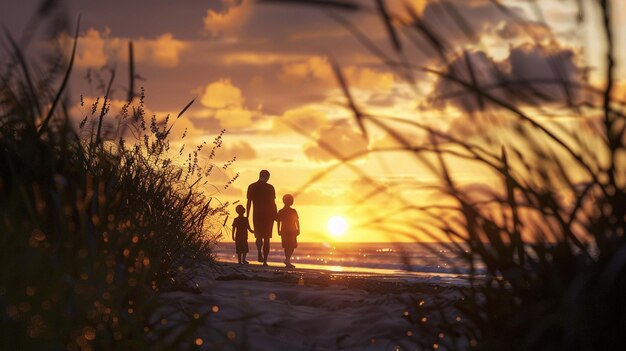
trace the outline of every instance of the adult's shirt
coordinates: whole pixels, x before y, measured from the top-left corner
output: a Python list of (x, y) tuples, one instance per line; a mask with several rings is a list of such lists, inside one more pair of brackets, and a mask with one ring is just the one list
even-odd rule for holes
[(272, 185), (258, 180), (257, 182), (250, 184), (247, 191), (247, 199), (251, 200), (253, 205), (253, 218), (266, 217), (272, 216), (272, 220), (276, 213), (275, 197), (275, 190)]

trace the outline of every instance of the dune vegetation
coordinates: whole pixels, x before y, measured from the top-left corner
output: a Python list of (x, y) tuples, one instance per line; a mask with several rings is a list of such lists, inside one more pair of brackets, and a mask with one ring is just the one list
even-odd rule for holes
[[(401, 211), (407, 215), (389, 219), (388, 212), (360, 224), (401, 235), (450, 241), (444, 248), (457, 254), (459, 272), (470, 267), (469, 288), (459, 288), (462, 298), (451, 307), (447, 299), (426, 307), (418, 298), (408, 318), (421, 332), (416, 342), (425, 349), (534, 350), (604, 350), (625, 344), (626, 310), (621, 300), (626, 294), (626, 158), (626, 123), (623, 97), (617, 90), (616, 68), (618, 64), (613, 21), (617, 20), (610, 1), (596, 1), (589, 5), (567, 0), (563, 5), (576, 8), (578, 16), (572, 19), (579, 26), (596, 19), (607, 51), (602, 54), (603, 69), (600, 82), (592, 83), (586, 74), (571, 74), (554, 53), (558, 39), (545, 22), (530, 21), (497, 0), (491, 2), (507, 22), (534, 39), (521, 50), (537, 50), (547, 57), (537, 63), (547, 67), (548, 74), (540, 76), (518, 76), (506, 66), (490, 62), (478, 48), (464, 49), (449, 38), (451, 25), (464, 34), (468, 44), (479, 40), (468, 17), (458, 11), (454, 1), (437, 1), (441, 22), (421, 16), (409, 3), (403, 13), (393, 13), (387, 2), (305, 1), (266, 1), (313, 6), (326, 11), (390, 71), (414, 85), (413, 75), (426, 73), (437, 78), (437, 89), (428, 101), (435, 106), (449, 102), (463, 112), (469, 136), (436, 127), (421, 120), (418, 110), (413, 118), (379, 115), (363, 110), (339, 64), (333, 68), (355, 122), (366, 138), (374, 129), (386, 133), (398, 146), (370, 149), (366, 154), (405, 153), (438, 178), (438, 202), (423, 207), (406, 200)], [(377, 190), (366, 199), (387, 191), (395, 199), (402, 199), (401, 189), (394, 189), (352, 166), (350, 162), (364, 156), (362, 152), (344, 158), (330, 145), (320, 145), (340, 161), (334, 167), (349, 166)], [(384, 24), (384, 34), (353, 25), (350, 15), (363, 12), (376, 14)], [(462, 183), (455, 176), (460, 164), (482, 168), (491, 181)], [(431, 66), (413, 64), (410, 53), (416, 51), (433, 58)], [(543, 9), (534, 2), (530, 4), (541, 19)], [(376, 39), (385, 34), (389, 41), (383, 45)], [(537, 36), (537, 26), (547, 30)]]
[[(72, 70), (79, 28), (70, 55), (47, 60), (42, 65), (28, 59), (12, 37), (7, 35), (10, 45), (0, 78), (0, 311), (0, 348), (8, 350), (51, 349), (84, 350), (99, 349), (103, 350), (180, 349), (194, 345), (191, 332), (203, 319), (199, 316), (183, 327), (175, 330), (152, 317), (159, 306), (159, 291), (197, 289), (182, 272), (197, 261), (212, 261), (212, 247), (218, 239), (227, 204), (208, 196), (206, 179), (214, 167), (202, 165), (198, 158), (202, 145), (192, 151), (180, 162), (173, 158), (169, 140), (173, 124), (193, 102), (189, 103), (175, 118), (159, 121), (145, 112), (143, 88), (138, 95), (132, 89), (135, 83), (131, 73), (127, 103), (118, 111), (111, 111), (112, 89), (115, 73), (111, 72), (102, 97), (88, 106), (80, 99), (84, 120), (73, 122), (68, 111), (72, 102), (77, 104), (78, 96), (68, 96), (66, 90)], [(214, 142), (214, 151), (221, 145)]]

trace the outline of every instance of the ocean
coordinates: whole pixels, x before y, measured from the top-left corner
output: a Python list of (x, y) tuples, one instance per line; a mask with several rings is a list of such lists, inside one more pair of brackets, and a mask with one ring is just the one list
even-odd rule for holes
[[(344, 273), (370, 275), (374, 274), (383, 277), (411, 280), (459, 284), (465, 281), (469, 270), (465, 262), (445, 248), (444, 244), (430, 243), (338, 243), (334, 244), (324, 243), (299, 243), (292, 257), (292, 263), (298, 268), (314, 269), (338, 273)], [(237, 262), (234, 243), (230, 242), (223, 242), (218, 245), (216, 249), (217, 260), (224, 262)], [(270, 266), (284, 267), (284, 252), (279, 242), (274, 242), (271, 246), (268, 262)], [(252, 264), (258, 264), (256, 245), (250, 240), (247, 260)]]

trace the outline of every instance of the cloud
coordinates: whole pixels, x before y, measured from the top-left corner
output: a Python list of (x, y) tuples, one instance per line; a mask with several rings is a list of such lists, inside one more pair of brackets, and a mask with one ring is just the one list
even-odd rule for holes
[(408, 146), (403, 142), (406, 141), (408, 145), (413, 147), (418, 145), (424, 140), (425, 132), (408, 129), (399, 128), (396, 134), (403, 138), (401, 142), (393, 136), (386, 133), (379, 136), (372, 136), (370, 140), (370, 150), (383, 150), (403, 148)]
[(224, 128), (244, 128), (250, 126), (252, 123), (252, 112), (246, 109), (238, 107), (223, 109), (216, 111), (215, 116), (220, 122)]
[[(495, 84), (498, 80), (497, 74), (502, 70), (486, 53), (480, 51), (476, 52), (466, 52), (465, 55), (460, 55), (449, 64), (444, 73), (452, 75), (463, 81), (471, 82), (471, 76), (468, 67), (472, 68), (472, 74), (479, 86), (486, 86)], [(472, 112), (477, 111), (480, 107), (480, 102), (484, 103), (484, 99), (478, 100), (474, 95), (464, 92), (468, 89), (461, 86), (457, 83), (451, 80), (442, 77), (437, 80), (430, 96), (434, 107), (442, 108), (449, 104), (467, 112)], [(455, 97), (448, 97), (452, 95)]]
[(219, 63), (228, 66), (239, 65), (266, 66), (307, 60), (309, 56), (301, 53), (288, 53), (270, 52), (264, 51), (260, 52), (240, 51), (228, 52), (219, 57)]
[[(326, 87), (333, 87), (337, 86), (337, 80), (327, 57), (321, 56), (313, 56), (304, 60), (292, 61), (283, 64), (279, 79), (282, 83), (303, 82), (309, 82), (320, 83)], [(355, 65), (349, 65), (341, 69), (351, 87), (373, 90), (389, 90), (394, 86), (395, 80), (393, 74), (389, 72), (378, 71), (367, 67), (359, 67)]]
[(231, 185), (227, 188), (221, 187), (219, 189), (219, 194), (224, 196), (237, 197), (242, 197), (243, 195), (243, 191), (241, 188)]
[(389, 90), (394, 87), (395, 80), (393, 74), (389, 72), (381, 72), (368, 68), (359, 68), (355, 66), (350, 66), (344, 69), (344, 73), (346, 76), (349, 84), (358, 88), (374, 90)]
[(576, 62), (576, 54), (572, 49), (553, 46), (541, 46), (526, 44), (510, 49), (509, 61), (511, 78), (520, 79), (534, 79), (557, 78), (557, 75), (561, 75), (565, 79), (574, 79), (581, 71)]
[(185, 115), (181, 116), (180, 118), (176, 119), (175, 118), (179, 112), (156, 112), (158, 123), (162, 126), (166, 116), (169, 114), (169, 118), (168, 125), (171, 129), (169, 137), (171, 141), (178, 141), (182, 140), (184, 135), (187, 138), (200, 136), (205, 135), (201, 131), (197, 129), (191, 120)]
[(218, 119), (214, 117), (215, 111), (206, 109), (204, 110), (199, 110), (193, 111), (189, 113), (189, 120), (198, 131), (199, 133), (203, 133), (210, 132), (214, 133), (224, 128), (221, 123)]
[(228, 161), (235, 157), (238, 161), (245, 160), (251, 160), (256, 158), (257, 156), (256, 150), (245, 140), (242, 140), (228, 144), (224, 144), (221, 149), (216, 152), (216, 161)]
[[(131, 40), (130, 38), (116, 37), (111, 36), (111, 31), (108, 27), (101, 31), (91, 28), (79, 36), (76, 58), (76, 66), (82, 68), (100, 68), (108, 64), (113, 60), (119, 60), (126, 63), (128, 59), (128, 44)], [(134, 57), (135, 63), (146, 63), (161, 67), (175, 67), (179, 65), (181, 53), (190, 47), (189, 43), (175, 39), (171, 33), (164, 33), (155, 39), (137, 38), (132, 39), (134, 50)], [(73, 43), (73, 39), (66, 32), (60, 35), (60, 42), (68, 51)]]
[(536, 22), (529, 22), (519, 23), (511, 21), (507, 21), (500, 24), (494, 31), (501, 39), (511, 39), (529, 37), (538, 42), (551, 36), (551, 30), (545, 24)]
[[(480, 136), (482, 145), (484, 140), (488, 142), (490, 138), (485, 136), (492, 135), (504, 136), (503, 131), (509, 129), (514, 129), (516, 122), (503, 118), (497, 114), (477, 114), (472, 117), (471, 124), (466, 116), (458, 117), (452, 120), (443, 132), (444, 134), (466, 142), (471, 138), (476, 136)], [(433, 141), (437, 143), (446, 142), (449, 140), (437, 136), (433, 136)], [(425, 136), (421, 138), (421, 142), (426, 144), (431, 144), (431, 139)]]
[[(290, 6), (258, 5), (251, 1), (215, 1), (202, 5), (190, 4), (197, 12), (197, 17), (187, 17), (183, 33), (173, 20), (163, 27), (168, 33), (136, 28), (128, 24), (132, 18), (127, 13), (116, 16), (105, 14), (115, 20), (107, 21), (99, 17), (95, 28), (84, 33), (79, 46), (90, 44), (89, 49), (79, 52), (78, 65), (93, 67), (127, 59), (128, 38), (134, 39), (138, 72), (149, 80), (139, 83), (151, 89), (150, 98), (156, 98), (153, 106), (162, 111), (174, 109), (189, 98), (189, 87), (201, 87), (199, 102), (206, 97), (207, 83), (222, 82), (227, 77), (230, 86), (218, 85), (207, 105), (197, 104), (189, 111), (193, 123), (205, 130), (256, 126), (260, 115), (284, 116), (285, 112), (303, 105), (324, 102), (336, 95), (337, 83), (326, 55), (331, 52), (335, 60), (340, 63), (349, 84), (355, 89), (354, 97), (366, 107), (397, 107), (404, 101), (394, 92), (401, 83), (398, 73), (386, 67), (368, 52), (350, 32), (319, 11), (307, 6)], [(495, 28), (510, 32), (509, 36), (521, 35), (519, 28), (502, 28), (508, 23), (487, 0), (453, 0), (454, 7), (478, 30), (489, 31), (489, 40), (496, 40)], [(457, 25), (440, 5), (422, 0), (411, 0), (428, 24), (436, 30), (453, 32), (455, 43), (467, 43), (467, 37), (456, 29)], [(390, 41), (381, 20), (375, 13), (365, 12), (345, 14), (349, 20), (385, 51)], [(408, 60), (415, 65), (424, 65), (435, 56), (426, 57), (411, 46), (406, 37), (402, 37)], [(395, 12), (404, 12), (404, 2), (389, 2), (389, 7)], [(433, 79), (422, 79), (418, 76), (417, 81), (427, 92)], [(202, 29), (222, 37), (209, 40), (202, 38)], [(124, 77), (125, 65), (118, 65), (120, 76)], [(158, 67), (169, 67), (180, 65), (176, 70), (163, 70)], [(167, 10), (178, 11), (177, 6), (169, 4)], [(124, 79), (118, 81), (118, 85), (126, 84)], [(105, 29), (105, 25), (111, 26), (111, 30)], [(168, 87), (163, 94), (163, 85)], [(310, 130), (318, 131), (320, 126)]]
[[(221, 2), (223, 8), (208, 10), (205, 19), (205, 28), (210, 32), (238, 36), (231, 42), (220, 40), (205, 41), (212, 44), (211, 50), (193, 51), (198, 55), (194, 60), (200, 61), (200, 57), (214, 64), (215, 70), (225, 72), (237, 86), (241, 88), (249, 106), (262, 104), (266, 113), (280, 115), (287, 110), (303, 105), (324, 100), (338, 86), (327, 57), (327, 48), (331, 51), (334, 59), (341, 65), (347, 80), (352, 88), (375, 92), (393, 91), (401, 83), (400, 73), (387, 67), (363, 47), (350, 32), (319, 11), (307, 6), (275, 6), (266, 4), (258, 5), (250, 1)], [(495, 31), (511, 21), (489, 0), (454, 0), (450, 2), (468, 23), (475, 35), (470, 39), (450, 14), (449, 8), (438, 2), (419, 0), (410, 0), (411, 5), (417, 10), (426, 26), (450, 43), (449, 50), (476, 44), (476, 40), (487, 38), (489, 51), (505, 52), (509, 39), (504, 43)], [(366, 11), (346, 14), (349, 21), (365, 32), (369, 39), (382, 50), (392, 50), (382, 20), (374, 13)], [(401, 37), (410, 63), (417, 66), (428, 65), (439, 59), (433, 49), (420, 50), (428, 45), (428, 41), (418, 33), (413, 33), (421, 48), (415, 48), (406, 37)], [(379, 107), (391, 106), (399, 100), (380, 96), (370, 102)], [(416, 81), (427, 91), (432, 79), (419, 72), (414, 72)], [(389, 2), (390, 9), (397, 13), (405, 13), (405, 2)], [(521, 16), (523, 12), (519, 7), (507, 6), (509, 10)], [(522, 35), (522, 31), (517, 28), (509, 28), (510, 35)], [(249, 84), (252, 76), (257, 76), (253, 84)]]
[[(495, 60), (483, 51), (468, 52), (464, 55), (459, 55), (450, 63), (445, 72), (471, 84), (471, 75), (468, 66), (472, 67), (473, 74), (480, 89), (486, 90), (493, 96), (508, 103), (530, 105), (548, 103), (577, 103), (582, 97), (579, 91), (572, 87), (562, 85), (559, 81), (570, 82), (581, 81), (585, 69), (581, 67), (578, 61), (576, 52), (569, 48), (563, 48), (555, 45), (545, 46), (523, 44), (509, 49), (509, 55), (502, 60)], [(465, 112), (477, 112), (480, 108), (481, 100), (484, 107), (496, 107), (494, 104), (479, 98), (467, 89), (446, 78), (438, 78), (430, 97), (434, 107), (442, 108), (448, 105), (453, 106)]]
[(334, 78), (332, 70), (327, 58), (320, 56), (314, 56), (306, 59), (294, 62), (290, 62), (283, 64), (281, 73), (279, 79), (284, 82), (296, 80), (304, 81), (309, 80), (316, 80), (324, 82), (331, 82)]
[(333, 22), (326, 15), (311, 7), (295, 6), (280, 4), (273, 6), (269, 4), (258, 4), (253, 0), (221, 0), (222, 10), (208, 9), (203, 19), (204, 28), (212, 37), (233, 36), (240, 38), (256, 40), (271, 38), (281, 40), (288, 40), (294, 34), (327, 27), (325, 24)]
[(201, 113), (196, 113), (196, 119), (203, 117), (217, 119), (223, 128), (245, 128), (251, 125), (255, 111), (247, 109), (244, 105), (245, 99), (240, 88), (236, 86), (227, 78), (221, 78), (207, 85), (201, 98), (201, 104), (208, 108)]
[[(350, 204), (349, 203), (346, 189), (337, 187), (333, 189), (321, 189), (317, 187), (309, 187), (302, 192), (294, 196), (294, 205), (297, 206), (310, 205), (333, 206)], [(292, 189), (279, 189), (278, 194), (282, 195), (283, 194), (296, 194)]]
[[(90, 28), (84, 35), (79, 38), (79, 44), (77, 47), (77, 51), (75, 60), (76, 66), (81, 68), (90, 67), (102, 67), (107, 63), (108, 57), (105, 51), (105, 41), (102, 34), (98, 31), (92, 28)], [(110, 31), (107, 29), (104, 34), (104, 37), (108, 37)], [(62, 40), (70, 40), (67, 36)]]
[[(439, 38), (451, 44), (470, 41), (477, 41), (481, 40), (481, 34), (491, 31), (501, 23), (510, 20), (498, 7), (494, 6), (492, 1), (488, 0), (458, 0), (445, 2), (437, 1), (429, 1), (423, 8), (421, 16), (424, 25), (432, 31)], [(512, 6), (505, 6), (508, 11), (522, 17), (523, 13), (520, 8)], [(465, 23), (461, 23), (455, 16), (451, 8), (457, 13), (461, 15)]]
[[(109, 12), (96, 16), (97, 12), (93, 9), (90, 17), (97, 17), (94, 30), (85, 38), (95, 46), (83, 52), (95, 57), (84, 58), (84, 66), (92, 67), (127, 59), (128, 38), (134, 39), (136, 63), (151, 63), (137, 66), (138, 72), (149, 80), (142, 85), (159, 87), (168, 84), (168, 91), (158, 103), (160, 110), (169, 109), (180, 95), (188, 93), (188, 86), (198, 86), (222, 77), (229, 77), (235, 85), (241, 88), (249, 107), (262, 104), (267, 112), (278, 114), (299, 105), (323, 100), (329, 89), (338, 87), (324, 56), (330, 51), (335, 59), (345, 68), (347, 79), (353, 86), (364, 89), (381, 89), (389, 87), (392, 79), (398, 80), (372, 55), (343, 27), (321, 12), (307, 6), (259, 5), (252, 1), (230, 1), (214, 0), (203, 4), (193, 2), (185, 6), (170, 4), (160, 11), (177, 14), (188, 13), (192, 7), (198, 18), (191, 16), (164, 19), (163, 27), (171, 34), (159, 32), (154, 28), (132, 26), (133, 15), (127, 13), (113, 14)], [(489, 1), (456, 1), (452, 2), (469, 22), (489, 23), (475, 28), (489, 28), (507, 23)], [(385, 49), (389, 41), (380, 18), (374, 13), (364, 11), (346, 15), (351, 22), (366, 33), (374, 43)], [(441, 6), (424, 0), (410, 0), (412, 4), (422, 13), (425, 21), (437, 30), (457, 26)], [(217, 40), (200, 40), (203, 28), (212, 33), (236, 34), (238, 38), (221, 38)], [(407, 57), (417, 65), (425, 64), (423, 55), (416, 54), (403, 36)], [(155, 14), (149, 11), (135, 20), (145, 23), (154, 22)], [(393, 12), (404, 13), (404, 2), (388, 2)], [(248, 85), (250, 78), (255, 75), (263, 78), (263, 84)], [(174, 73), (158, 70), (158, 67), (172, 67), (176, 65), (181, 68)], [(450, 29), (459, 40), (467, 39), (462, 32)], [(285, 84), (276, 77), (294, 78)], [(114, 34), (105, 29), (105, 25), (110, 26)], [(98, 50), (104, 40), (104, 52)], [(489, 14), (474, 18), (483, 11)], [(436, 22), (439, 17), (444, 21), (441, 25)], [(464, 15), (467, 7), (472, 15)], [(133, 8), (141, 6), (135, 4), (128, 4)], [(98, 9), (103, 6), (89, 5)], [(149, 35), (145, 39), (138, 35)], [(182, 24), (179, 18), (186, 18)]]
[(246, 21), (251, 11), (251, 1), (247, 0), (222, 0), (223, 11), (217, 11), (209, 8), (206, 15), (203, 19), (204, 28), (214, 37), (225, 35), (241, 26), (242, 23)]
[(367, 101), (367, 104), (371, 106), (382, 107), (390, 107), (394, 105), (395, 103), (395, 96), (390, 94), (381, 94), (378, 93), (370, 95), (370, 96)]
[(220, 78), (220, 79), (207, 85), (203, 95), (201, 98), (201, 103), (205, 106), (211, 108), (222, 108), (239, 107), (244, 103), (244, 99), (240, 89), (232, 84), (231, 80), (227, 78)]
[(188, 47), (188, 44), (182, 41), (176, 40), (171, 33), (166, 33), (153, 40), (149, 40), (141, 39), (134, 43), (135, 59), (139, 62), (149, 62), (162, 67), (175, 67), (179, 65), (180, 59), (180, 53)]
[(325, 113), (313, 108), (304, 106), (286, 111), (281, 117), (276, 117), (273, 121), (273, 130), (279, 132), (290, 132), (294, 130), (291, 127), (292, 125), (306, 131), (313, 131), (328, 123), (328, 119)]
[(310, 160), (321, 162), (336, 160), (338, 157), (326, 150), (331, 149), (340, 157), (348, 157), (356, 153), (367, 150), (367, 142), (361, 133), (356, 130), (345, 120), (341, 120), (332, 125), (322, 127), (317, 134), (316, 142), (303, 145), (303, 152)]

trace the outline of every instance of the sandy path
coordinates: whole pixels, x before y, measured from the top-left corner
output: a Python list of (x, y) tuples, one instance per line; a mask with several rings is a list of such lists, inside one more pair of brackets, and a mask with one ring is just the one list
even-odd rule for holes
[(162, 312), (172, 321), (183, 322), (194, 318), (195, 313), (201, 316), (199, 329), (194, 333), (204, 341), (199, 349), (240, 350), (387, 350), (416, 348), (413, 339), (417, 333), (404, 316), (404, 312), (414, 311), (415, 301), (423, 300), (428, 301), (434, 293), (441, 293), (443, 288), (432, 285), (408, 285), (400, 280), (371, 275), (356, 274), (309, 270), (287, 270), (278, 267), (244, 266), (233, 264), (220, 264), (216, 269), (203, 264), (194, 269), (194, 280), (200, 293), (176, 291), (161, 293), (168, 305)]

